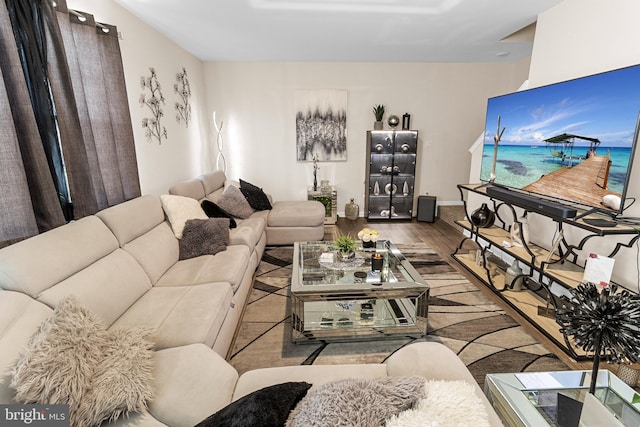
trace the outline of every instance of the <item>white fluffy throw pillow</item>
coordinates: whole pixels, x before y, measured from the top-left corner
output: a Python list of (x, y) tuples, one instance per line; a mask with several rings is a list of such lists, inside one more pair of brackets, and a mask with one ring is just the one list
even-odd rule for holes
[(150, 332), (142, 329), (107, 331), (105, 325), (71, 295), (60, 303), (51, 317), (44, 322), (30, 340), (14, 368), (10, 386), (16, 390), (15, 402), (27, 404), (68, 404), (70, 408), (70, 426), (93, 426), (129, 413), (145, 410), (154, 393), (152, 373), (152, 344), (149, 338)]
[(166, 215), (170, 223), (176, 238), (181, 239), (184, 227), (187, 220), (192, 219), (208, 219), (208, 217), (200, 205), (198, 200), (188, 197), (164, 194), (160, 196), (161, 202)]
[(488, 416), (485, 405), (475, 393), (475, 389), (471, 384), (461, 381), (427, 380), (425, 384), (423, 398), (419, 400), (415, 407), (400, 413), (387, 420), (385, 427), (455, 427), (462, 426), (485, 427), (489, 426)]

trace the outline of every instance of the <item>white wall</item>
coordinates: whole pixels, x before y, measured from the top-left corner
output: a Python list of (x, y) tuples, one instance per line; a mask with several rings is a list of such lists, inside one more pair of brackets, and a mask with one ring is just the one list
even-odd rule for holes
[[(306, 187), (311, 184), (311, 164), (296, 161), (293, 97), (295, 89), (342, 89), (348, 91), (348, 150), (346, 162), (321, 163), (319, 179), (327, 178), (338, 187), (338, 211), (343, 212), (345, 203), (352, 197), (364, 207), (365, 135), (374, 120), (371, 110), (374, 104), (384, 103), (389, 114), (411, 113), (412, 128), (420, 130), (420, 147), (416, 193), (437, 195), (439, 204), (460, 203), (456, 184), (467, 181), (471, 158), (467, 147), (483, 131), (486, 98), (515, 90), (527, 76), (528, 60), (510, 64), (363, 63), (203, 63), (131, 14), (112, 0), (67, 0), (70, 8), (91, 13), (100, 21), (116, 25), (122, 36), (121, 47), (143, 194), (163, 194), (174, 183), (215, 169), (215, 131), (212, 124), (212, 112), (217, 111), (218, 121), (224, 121), (223, 136), (229, 178), (242, 178), (259, 185), (278, 199), (300, 199), (306, 197)], [(168, 138), (161, 143), (146, 140), (140, 121), (151, 113), (138, 102), (141, 93), (140, 78), (149, 75), (149, 66), (156, 69), (166, 100), (162, 125), (167, 128)], [(193, 119), (188, 128), (176, 122), (174, 104), (178, 99), (173, 90), (176, 73), (186, 67), (191, 82)]]
[[(123, 38), (120, 42), (133, 127), (139, 170), (142, 194), (163, 194), (174, 183), (197, 176), (203, 170), (210, 167), (208, 151), (209, 128), (211, 120), (205, 111), (203, 70), (202, 62), (139, 20), (112, 0), (66, 0), (69, 8), (93, 14), (97, 21), (116, 25)], [(166, 102), (163, 108), (164, 116), (161, 120), (162, 125), (166, 127), (168, 137), (159, 144), (157, 140), (147, 141), (141, 124), (144, 117), (151, 117), (150, 110), (139, 105), (139, 98), (142, 92), (140, 81), (141, 77), (150, 75), (149, 67), (154, 67), (158, 76)], [(176, 74), (181, 71), (183, 66), (187, 71), (192, 89), (192, 120), (187, 127), (177, 122), (174, 104), (179, 100), (173, 89), (176, 79)]]
[(347, 162), (320, 163), (319, 179), (328, 178), (338, 189), (338, 212), (343, 212), (345, 203), (353, 197), (360, 206), (363, 216), (366, 145), (366, 131), (372, 129), (374, 118), (371, 108), (376, 104), (385, 104), (388, 115), (394, 114), (400, 117), (407, 112), (411, 115), (411, 128), (419, 131), (418, 179), (416, 193), (437, 195), (439, 203), (460, 203), (456, 184), (467, 182), (471, 157), (467, 149), (484, 128), (486, 101), (488, 97), (516, 90), (526, 77), (528, 61), (509, 64), (376, 63), (324, 63), (218, 62), (206, 63), (204, 73), (207, 84), (208, 115), (215, 110), (224, 123), (225, 154), (228, 166), (227, 175), (234, 179), (242, 178), (262, 187), (277, 199), (298, 199), (306, 197), (306, 186), (313, 184), (310, 162), (296, 162), (294, 94), (296, 89), (331, 89), (346, 90), (348, 94), (347, 123)]
[[(604, 2), (600, 0), (566, 0), (542, 14), (538, 18), (529, 76), (530, 88), (584, 76), (640, 63), (640, 34), (637, 30), (637, 18), (640, 14), (640, 3), (636, 0), (618, 0), (614, 2)], [(632, 248), (621, 250), (616, 256), (613, 280), (633, 290), (639, 291), (638, 262), (638, 244)], [(550, 247), (556, 227), (550, 220), (533, 214), (530, 219), (534, 241), (546, 247)], [(637, 203), (625, 212), (625, 216), (640, 216), (640, 152), (636, 151), (628, 196), (639, 199)], [(611, 237), (590, 239), (581, 255), (580, 261), (590, 252), (606, 255), (611, 251), (617, 242), (630, 240), (628, 236), (619, 238)], [(569, 243), (576, 244), (587, 234), (572, 227), (566, 227), (566, 236)], [(478, 160), (480, 153), (475, 152), (474, 163)]]

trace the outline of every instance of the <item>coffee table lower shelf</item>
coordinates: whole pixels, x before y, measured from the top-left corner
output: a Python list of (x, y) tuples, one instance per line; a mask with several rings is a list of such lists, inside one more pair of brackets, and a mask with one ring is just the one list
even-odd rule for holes
[(343, 300), (305, 301), (292, 295), (292, 340), (297, 343), (307, 343), (320, 340), (327, 341), (351, 341), (405, 337), (419, 338), (426, 335), (427, 329), (427, 293), (415, 298)]

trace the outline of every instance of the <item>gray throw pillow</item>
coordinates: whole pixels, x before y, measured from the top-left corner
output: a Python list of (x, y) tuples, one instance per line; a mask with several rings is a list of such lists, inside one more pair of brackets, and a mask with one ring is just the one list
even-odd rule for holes
[(227, 218), (209, 218), (204, 220), (200, 219), (195, 219), (187, 220), (179, 244), (179, 259), (182, 260), (192, 258), (203, 255), (214, 255), (219, 252), (224, 251), (229, 243), (229, 228), (230, 220)]
[(220, 208), (237, 218), (246, 219), (254, 213), (254, 209), (252, 208), (247, 200), (238, 187), (234, 185), (228, 185), (225, 189), (217, 203)]
[(323, 384), (312, 390), (301, 400), (291, 413), (285, 427), (356, 426), (383, 426), (386, 419), (412, 407), (422, 396), (424, 390), (425, 378), (418, 376), (413, 377), (385, 377), (374, 379), (346, 379)]

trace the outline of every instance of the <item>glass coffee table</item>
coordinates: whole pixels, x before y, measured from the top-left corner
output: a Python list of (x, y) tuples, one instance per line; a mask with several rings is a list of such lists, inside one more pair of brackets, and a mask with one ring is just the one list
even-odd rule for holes
[[(640, 404), (633, 402), (639, 398), (634, 390), (613, 374), (606, 370), (599, 370), (594, 396), (588, 396), (591, 379), (591, 371), (526, 372), (520, 373), (488, 374), (485, 379), (485, 394), (506, 426), (578, 426), (578, 419), (585, 426), (615, 425), (636, 427), (640, 425)], [(588, 403), (584, 407), (589, 410), (590, 416), (580, 419), (583, 404), (587, 398)], [(601, 419), (610, 419), (605, 424)], [(603, 417), (596, 421), (597, 416)]]
[[(426, 335), (427, 325), (429, 286), (397, 248), (390, 241), (378, 241), (375, 248), (357, 248), (355, 257), (346, 261), (340, 260), (330, 242), (295, 242), (294, 247), (293, 270), (290, 290), (293, 328), (292, 338), (294, 342), (307, 342), (317, 340), (346, 341), (389, 338), (399, 336), (420, 337)], [(374, 254), (382, 260), (372, 265)], [(379, 262), (382, 266), (378, 272)]]

